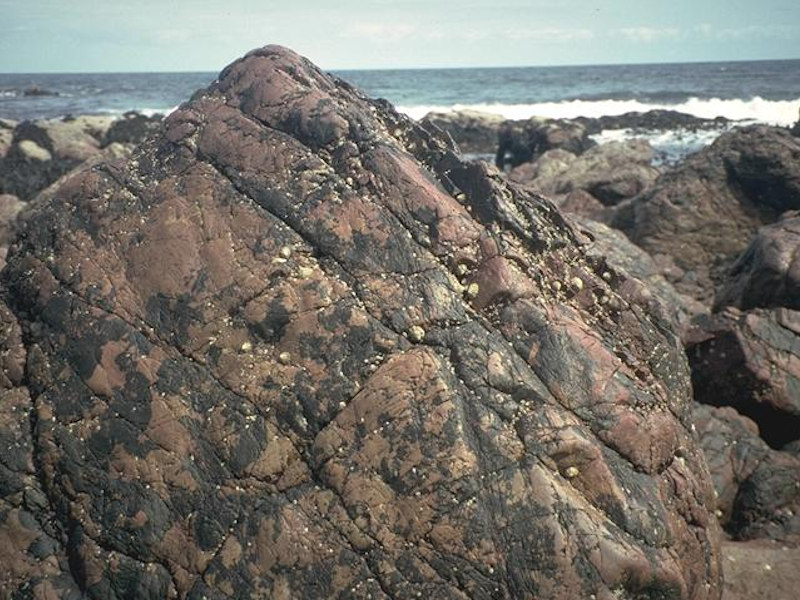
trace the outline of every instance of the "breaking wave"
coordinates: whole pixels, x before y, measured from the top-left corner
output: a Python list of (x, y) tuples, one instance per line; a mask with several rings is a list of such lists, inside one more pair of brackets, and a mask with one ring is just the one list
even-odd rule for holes
[(508, 119), (525, 119), (535, 116), (554, 118), (596, 117), (620, 115), (629, 112), (645, 112), (656, 109), (671, 110), (690, 114), (702, 118), (712, 119), (721, 116), (732, 120), (756, 122), (788, 127), (797, 121), (800, 108), (800, 98), (793, 100), (769, 100), (759, 97), (747, 99), (722, 99), (718, 98), (702, 99), (693, 97), (681, 103), (667, 104), (647, 103), (635, 100), (576, 100), (530, 104), (507, 104), (493, 103), (442, 105), (420, 105), (398, 106), (398, 110), (415, 119), (420, 119), (430, 112), (451, 112), (465, 110), (470, 110), (496, 114)]

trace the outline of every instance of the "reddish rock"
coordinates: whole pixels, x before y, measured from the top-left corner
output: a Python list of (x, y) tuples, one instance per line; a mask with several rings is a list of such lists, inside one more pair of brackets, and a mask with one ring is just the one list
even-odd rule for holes
[(800, 335), (800, 312), (784, 309), (755, 309), (746, 313), (730, 308), (719, 314), (698, 317), (694, 327), (687, 335), (686, 347), (691, 367), (695, 399), (704, 404), (733, 406), (741, 413), (753, 419), (758, 425), (762, 437), (773, 447), (778, 448), (800, 438)]
[(733, 266), (726, 280), (716, 296), (715, 305), (717, 310), (727, 306), (734, 306), (744, 310), (757, 307), (786, 307), (800, 311), (800, 214), (790, 211), (778, 223), (760, 228), (755, 237)]
[(669, 255), (684, 273), (683, 278), (674, 282), (681, 292), (688, 293), (705, 302), (711, 302), (717, 285), (722, 281), (728, 268), (749, 243), (759, 226), (775, 222), (785, 210), (800, 209), (800, 141), (783, 128), (752, 126), (721, 135), (711, 146), (690, 157), (676, 168), (660, 176), (652, 188), (618, 211), (613, 224), (627, 233), (632, 240), (653, 255)]
[[(3, 464), (14, 484), (10, 507), (23, 507), (30, 518), (4, 512), (0, 531), (19, 542), (3, 547), (6, 591), (65, 597), (77, 587), (88, 598), (315, 597), (387, 598), (720, 598), (718, 535), (710, 477), (690, 429), (689, 378), (682, 348), (669, 322), (629, 290), (632, 279), (587, 254), (585, 240), (550, 203), (507, 181), (487, 165), (462, 162), (446, 140), (399, 115), (387, 103), (372, 101), (284, 48), (266, 46), (225, 69), (216, 83), (174, 112), (124, 166), (104, 163), (63, 183), (56, 202), (40, 203), (29, 216), (3, 275), (6, 297), (22, 329), (6, 331), (6, 344), (26, 371), (6, 392), (20, 395), (20, 409), (0, 419), (0, 440), (15, 440), (15, 426), (29, 442), (15, 446)], [(43, 493), (37, 502), (24, 500), (27, 482)]]
[(737, 539), (765, 538), (794, 543), (800, 542), (800, 456), (771, 449), (759, 436), (758, 426), (751, 420), (739, 414), (731, 407), (717, 407), (695, 404), (694, 420), (703, 451), (711, 472), (717, 494), (718, 515), (720, 522), (730, 535)]

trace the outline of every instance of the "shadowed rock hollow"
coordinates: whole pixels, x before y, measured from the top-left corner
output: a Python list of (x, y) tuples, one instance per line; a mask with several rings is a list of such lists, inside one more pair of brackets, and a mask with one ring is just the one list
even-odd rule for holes
[(29, 214), (4, 272), (3, 400), (0, 413), (0, 580), (4, 597), (187, 598), (719, 598), (718, 540), (709, 474), (689, 430), (689, 375), (680, 343), (658, 304), (600, 257), (585, 254), (583, 239), (550, 203), (506, 182), (488, 166), (461, 162), (438, 132), (425, 130), (284, 49), (270, 46), (253, 52), (224, 70), (217, 81), (171, 115), (126, 164), (100, 164), (69, 179), (52, 199)]

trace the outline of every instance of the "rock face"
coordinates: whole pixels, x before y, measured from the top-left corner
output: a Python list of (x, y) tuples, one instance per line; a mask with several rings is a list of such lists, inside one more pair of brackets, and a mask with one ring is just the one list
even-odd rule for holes
[(735, 539), (767, 538), (784, 542), (800, 543), (800, 456), (771, 449), (759, 436), (758, 425), (729, 407), (718, 408), (698, 403), (695, 407), (695, 422), (699, 438), (714, 481), (720, 522)]
[(498, 144), (499, 131), (506, 119), (500, 115), (470, 110), (451, 112), (432, 112), (425, 116), (424, 120), (436, 126), (449, 134), (453, 139), (462, 153), (494, 156), (497, 150)]
[(662, 175), (653, 187), (618, 212), (613, 223), (652, 255), (666, 255), (672, 257), (684, 276), (675, 282), (678, 289), (710, 303), (715, 285), (720, 282), (729, 266), (746, 247), (760, 226), (776, 221), (785, 210), (800, 209), (800, 141), (784, 129), (762, 126), (754, 126), (723, 134), (711, 146), (692, 156), (675, 169)]
[(447, 142), (286, 50), (271, 46), (253, 52), (223, 71), (217, 82), (167, 118), (158, 134), (140, 147), (125, 167), (99, 165), (64, 182), (56, 201), (36, 205), (2, 273), (7, 303), (5, 339), (7, 371), (0, 426), (3, 505), (0, 522), (5, 593), (101, 598), (349, 597), (354, 598), (719, 598), (717, 525), (709, 475), (690, 432), (689, 373), (676, 335), (650, 305), (626, 294), (627, 276), (585, 252), (582, 238), (549, 203), (512, 184), (485, 164), (461, 162)]
[(574, 217), (583, 233), (593, 240), (587, 246), (587, 254), (605, 262), (615, 270), (622, 271), (632, 276), (625, 294), (639, 298), (641, 302), (650, 302), (654, 312), (663, 312), (672, 323), (676, 331), (683, 332), (690, 327), (693, 317), (708, 312), (707, 308), (695, 300), (680, 294), (674, 288), (664, 277), (661, 269), (646, 252), (631, 242), (622, 233), (603, 224), (584, 217)]
[(533, 162), (517, 167), (510, 172), (509, 176), (512, 180), (532, 185), (547, 196), (561, 196), (576, 190), (584, 190), (606, 205), (614, 205), (625, 199), (632, 198), (651, 186), (660, 173), (651, 165), (653, 150), (647, 141), (634, 139), (623, 142), (611, 142), (593, 147), (578, 157), (562, 149), (549, 150)]
[(695, 329), (687, 335), (687, 352), (691, 366), (695, 400), (706, 404), (733, 406), (741, 413), (753, 419), (758, 425), (763, 439), (776, 449), (800, 438), (800, 312), (782, 308), (770, 310), (756, 309), (744, 314), (734, 309), (727, 309), (721, 313), (698, 319)]
[(535, 160), (550, 149), (561, 149), (577, 155), (596, 145), (589, 137), (589, 132), (584, 125), (576, 121), (547, 119), (535, 117), (526, 121), (508, 121), (499, 129), (498, 145), (495, 163), (501, 169), (511, 168)]
[(734, 306), (744, 310), (757, 307), (776, 307), (780, 306), (800, 310), (800, 213), (789, 212), (778, 223), (761, 228), (753, 240), (733, 266), (715, 300), (715, 305), (717, 309), (727, 306)]

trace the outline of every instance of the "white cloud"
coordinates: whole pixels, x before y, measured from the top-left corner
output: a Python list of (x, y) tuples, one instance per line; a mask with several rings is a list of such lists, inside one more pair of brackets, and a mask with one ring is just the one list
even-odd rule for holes
[(342, 34), (342, 37), (350, 38), (365, 39), (373, 41), (387, 41), (394, 42), (403, 40), (413, 36), (419, 31), (417, 27), (413, 25), (398, 23), (394, 24), (375, 22), (360, 22), (349, 25)]
[(783, 25), (754, 25), (735, 28), (728, 28), (716, 29), (707, 24), (700, 26), (700, 32), (707, 38), (719, 40), (740, 40), (757, 38), (760, 39), (796, 39), (800, 34), (800, 30), (797, 26)]
[(617, 33), (630, 41), (638, 43), (650, 43), (667, 39), (674, 39), (681, 36), (681, 30), (677, 28), (652, 28), (644, 27), (621, 28), (616, 30)]
[(529, 40), (545, 42), (569, 42), (592, 39), (595, 35), (591, 30), (585, 29), (548, 27), (550, 28), (516, 28), (510, 29), (505, 32), (505, 36), (510, 39), (519, 40)]

